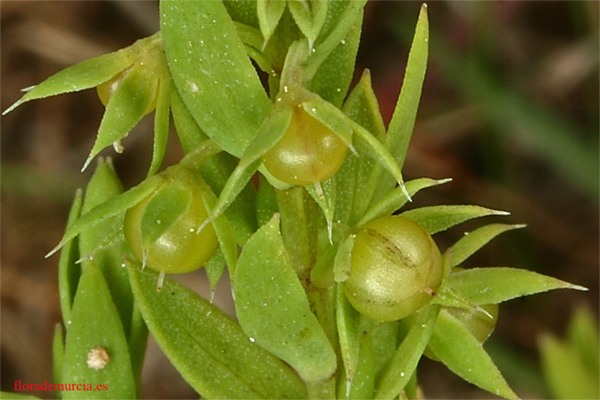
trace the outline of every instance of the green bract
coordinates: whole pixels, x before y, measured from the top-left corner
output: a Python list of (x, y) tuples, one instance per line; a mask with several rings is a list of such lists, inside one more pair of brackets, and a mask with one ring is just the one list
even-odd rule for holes
[(413, 313), (429, 302), (442, 282), (443, 272), (442, 257), (435, 243), (427, 232), (414, 222), (400, 216), (385, 216), (372, 221), (358, 228), (352, 251), (351, 267), (348, 279), (344, 281), (344, 288), (350, 302), (357, 310), (375, 320), (390, 321), (401, 319)]
[(198, 175), (182, 167), (164, 175), (164, 180), (158, 184), (156, 190), (139, 203), (126, 212), (124, 230), (130, 250), (143, 264), (156, 271), (164, 273), (186, 273), (202, 267), (214, 253), (217, 247), (217, 237), (211, 224), (207, 225), (198, 233), (197, 229), (207, 220), (208, 215), (202, 199), (204, 182)]

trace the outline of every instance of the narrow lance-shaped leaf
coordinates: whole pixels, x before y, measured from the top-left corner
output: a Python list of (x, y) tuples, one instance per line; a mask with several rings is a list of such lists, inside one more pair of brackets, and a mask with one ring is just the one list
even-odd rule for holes
[(434, 206), (422, 207), (401, 213), (402, 216), (412, 220), (420, 225), (431, 235), (445, 230), (468, 220), (485, 216), (496, 215), (504, 216), (510, 214), (507, 212), (494, 210), (478, 206), (468, 205), (444, 205), (440, 206)]
[[(230, 274), (234, 273), (237, 262), (238, 250), (233, 229), (225, 215), (221, 215), (212, 221), (212, 225), (218, 239), (222, 255), (229, 268)], [(217, 201), (215, 194), (212, 191), (207, 185), (203, 185), (202, 190), (202, 200), (207, 210), (212, 209)], [(217, 274), (213, 273), (208, 278), (212, 277), (211, 285), (214, 289), (219, 280)], [(218, 270), (213, 270), (213, 272), (217, 272)]]
[(20, 105), (29, 101), (48, 97), (65, 93), (69, 93), (83, 90), (95, 87), (109, 80), (121, 71), (125, 69), (134, 62), (135, 53), (126, 48), (119, 51), (99, 56), (79, 63), (62, 70), (43, 81), (32, 88), (20, 99), (3, 112), (4, 115), (10, 112)]
[(416, 369), (418, 363), (426, 347), (435, 326), (436, 320), (440, 310), (440, 306), (436, 305), (429, 305), (417, 312), (410, 330), (398, 348), (392, 360), (384, 371), (375, 393), (375, 399), (390, 399), (396, 397), (403, 389), (409, 381)]
[(59, 244), (45, 256), (50, 257), (68, 242), (78, 235), (84, 229), (92, 227), (106, 219), (123, 212), (129, 208), (135, 205), (156, 189), (156, 183), (160, 182), (161, 178), (156, 175), (145, 180), (145, 181), (108, 201), (101, 204), (83, 215), (68, 227)]
[(333, 229), (333, 220), (335, 211), (336, 191), (335, 179), (328, 179), (323, 182), (305, 186), (305, 188), (321, 209), (326, 220), (328, 236), (330, 243), (332, 243)]
[(302, 32), (308, 39), (309, 49), (312, 49), (316, 39), (318, 37), (327, 16), (328, 0), (291, 0), (287, 3), (294, 20)]
[(357, 1), (349, 1), (341, 16), (339, 17), (338, 22), (328, 34), (326, 38), (317, 46), (311, 54), (306, 63), (304, 80), (309, 81), (313, 77), (319, 67), (331, 53), (341, 42), (355, 25), (366, 3), (366, 0), (359, 0)]
[[(364, 224), (371, 220), (381, 216), (391, 214), (399, 209), (410, 200), (406, 195), (402, 188), (398, 187), (391, 191), (379, 201), (369, 208), (357, 225), (359, 226)], [(420, 178), (406, 182), (406, 191), (411, 197), (421, 190), (427, 188), (449, 182), (452, 179), (444, 179), (436, 180), (428, 178)]]
[[(84, 256), (81, 262), (82, 271), (86, 269), (90, 263), (94, 263), (102, 272), (120, 316), (126, 337), (129, 332), (133, 301), (126, 271), (121, 266), (122, 262), (121, 258), (127, 251), (127, 247), (123, 233), (123, 212), (104, 220), (90, 229), (83, 229), (78, 239), (81, 255)], [(96, 169), (86, 188), (82, 211), (83, 215), (94, 208), (114, 198), (123, 192), (123, 188), (110, 159), (100, 159)]]
[(244, 45), (238, 37), (234, 24), (221, 1), (184, 2), (180, 1), (164, 1), (160, 3), (161, 28), (166, 56), (174, 83), (183, 100), (201, 129), (227, 152), (241, 158), (248, 146), (256, 136), (259, 128), (271, 110), (272, 105), (246, 52)]
[(342, 286), (338, 283), (337, 294), (336, 319), (341, 353), (344, 365), (347, 384), (349, 389), (357, 368), (359, 357), (361, 335), (359, 331), (359, 313), (352, 307), (347, 299)]
[(334, 262), (334, 266), (333, 270), (334, 274), (334, 278), (336, 282), (343, 282), (349, 278), (350, 274), (351, 265), (352, 257), (352, 252), (356, 236), (355, 234), (350, 234), (347, 238), (342, 241), (337, 251)]
[(65, 346), (64, 341), (64, 332), (63, 327), (61, 323), (57, 323), (55, 326), (52, 346), (52, 350), (53, 372), (54, 383), (58, 384), (63, 383), (62, 375), (63, 371)]
[(156, 291), (157, 273), (148, 269), (142, 271), (139, 265), (128, 262), (127, 266), (134, 295), (150, 331), (162, 350), (187, 382), (203, 397), (210, 398), (248, 399), (263, 398), (299, 399), (306, 398), (306, 390), (302, 382), (290, 367), (248, 339), (237, 323), (213, 305), (185, 286), (167, 277), (160, 292)]
[[(58, 282), (60, 303), (63, 321), (66, 325), (71, 319), (71, 312), (72, 304), (81, 272), (80, 265), (76, 263), (80, 257), (78, 241), (74, 240), (67, 243), (62, 249), (59, 260), (58, 267)], [(69, 215), (67, 225), (67, 229), (79, 218), (83, 202), (83, 192), (80, 188), (76, 193)]]
[(272, 114), (268, 117), (262, 126), (257, 137), (244, 154), (238, 165), (229, 177), (219, 196), (218, 200), (210, 212), (210, 218), (205, 221), (206, 225), (219, 216), (225, 211), (247, 184), (262, 162), (261, 157), (282, 138), (290, 124), (292, 115), (292, 109), (284, 106), (274, 109)]
[[(427, 5), (423, 4), (420, 11), (408, 59), (401, 90), (385, 139), (385, 146), (394, 157), (401, 169), (403, 165), (414, 126), (427, 65), (429, 32), (427, 9)], [(394, 181), (381, 174), (380, 168), (376, 168), (372, 171), (371, 182), (368, 192), (376, 198), (379, 193), (387, 193), (394, 185)]]
[(82, 170), (86, 169), (94, 157), (103, 149), (120, 141), (130, 132), (149, 111), (157, 93), (158, 83), (158, 77), (155, 72), (146, 65), (136, 65), (127, 71), (108, 101), (100, 126), (96, 140)]
[(289, 363), (305, 381), (312, 382), (322, 381), (330, 377), (336, 369), (336, 356), (328, 339), (318, 321), (311, 311), (306, 294), (294, 270), (290, 264), (279, 230), (279, 217), (277, 213), (270, 222), (258, 230), (246, 243), (242, 251), (234, 277), (234, 287), (236, 311), (241, 326), (248, 336), (262, 347)]
[[(375, 162), (370, 157), (360, 157), (353, 154), (348, 154), (344, 163), (335, 176), (338, 192), (336, 208), (337, 218), (342, 222), (352, 224), (363, 215), (370, 201), (364, 193), (366, 177), (370, 174)], [(347, 116), (374, 134), (377, 138), (382, 139), (385, 134), (385, 128), (376, 97), (372, 88), (369, 70), (365, 70), (359, 82), (351, 92), (342, 109)], [(358, 151), (361, 151), (361, 142), (356, 143)]]
[[(318, 63), (317, 69), (310, 81), (306, 82), (306, 87), (312, 92), (317, 94), (337, 107), (341, 106), (346, 96), (348, 89), (354, 76), (354, 67), (360, 39), (363, 15), (363, 6), (352, 0), (353, 1), (342, 1), (328, 2), (327, 15), (325, 22), (320, 34), (324, 41), (328, 40), (333, 48), (322, 61)], [(336, 32), (342, 18), (347, 18), (350, 26), (343, 37), (337, 35), (344, 31)], [(351, 6), (350, 13), (346, 13)]]
[(78, 287), (73, 304), (71, 323), (67, 330), (64, 359), (63, 382), (86, 382), (92, 385), (100, 383), (104, 384), (108, 390), (72, 391), (63, 391), (63, 398), (67, 399), (88, 398), (104, 398), (108, 399), (125, 398), (134, 398), (136, 394), (136, 389), (132, 371), (127, 340), (124, 333), (120, 318), (103, 276), (94, 263), (90, 263), (83, 271)]
[(140, 227), (142, 243), (142, 248), (149, 248), (175, 224), (186, 214), (192, 202), (192, 194), (185, 186), (169, 185), (165, 185), (157, 190), (153, 195), (144, 208)]
[(586, 288), (533, 272), (521, 269), (504, 267), (490, 267), (488, 268), (473, 268), (453, 273), (447, 278), (446, 284), (455, 290), (461, 293), (477, 305), (500, 303), (511, 299), (556, 289), (573, 289), (586, 291)]
[(350, 121), (355, 133), (355, 137), (363, 142), (364, 147), (367, 151), (367, 155), (373, 159), (378, 164), (392, 175), (407, 198), (411, 199), (410, 196), (406, 190), (401, 171), (399, 166), (393, 157), (378, 139), (361, 126), (353, 121)]
[(260, 29), (264, 38), (263, 48), (264, 47), (273, 33), (282, 16), (286, 6), (286, 1), (274, 0), (256, 0), (256, 13), (258, 18)]
[(148, 172), (148, 176), (155, 174), (160, 168), (166, 151), (169, 129), (169, 104), (171, 96), (171, 79), (167, 71), (162, 71), (159, 83), (157, 97), (157, 102), (154, 119), (154, 133), (153, 152), (151, 164)]
[(388, 129), (388, 133), (386, 137), (386, 146), (395, 157), (399, 165), (403, 165), (416, 117), (424, 79), (427, 66), (428, 52), (429, 29), (428, 24), (427, 5), (423, 4), (420, 11), (411, 48), (409, 54), (407, 65), (401, 91)]
[(525, 227), (525, 225), (492, 224), (491, 224), (479, 228), (471, 232), (466, 234), (447, 250), (452, 252), (452, 267), (459, 265), (495, 237), (501, 233), (506, 231)]
[(501, 373), (476, 337), (459, 321), (448, 312), (442, 310), (437, 320), (435, 328), (429, 343), (429, 347), (438, 358), (452, 371), (467, 381), (474, 384), (487, 391), (508, 399), (517, 399), (518, 397), (511, 389), (504, 379)]

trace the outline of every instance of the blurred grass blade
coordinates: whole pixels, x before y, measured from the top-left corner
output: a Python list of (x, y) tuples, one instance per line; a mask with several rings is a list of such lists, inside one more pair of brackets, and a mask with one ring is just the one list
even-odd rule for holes
[(160, 292), (156, 291), (157, 273), (148, 269), (142, 271), (139, 265), (127, 262), (129, 274), (134, 295), (150, 331), (163, 351), (183, 377), (202, 397), (211, 398), (250, 399), (260, 398), (287, 399), (300, 399), (306, 397), (306, 388), (291, 368), (250, 340), (242, 331), (237, 323), (203, 298), (181, 284), (167, 277)]
[(600, 394), (598, 387), (598, 377), (592, 375), (592, 371), (588, 369), (574, 349), (552, 336), (547, 334), (541, 337), (540, 342), (540, 347), (542, 362), (542, 367), (548, 384), (554, 398), (559, 399), (598, 399)]

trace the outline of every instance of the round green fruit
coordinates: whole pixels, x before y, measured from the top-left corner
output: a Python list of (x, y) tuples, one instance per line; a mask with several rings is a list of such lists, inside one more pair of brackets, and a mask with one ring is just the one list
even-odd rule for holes
[(124, 223), (125, 238), (130, 249), (136, 258), (155, 271), (170, 274), (190, 272), (203, 266), (214, 254), (218, 245), (217, 237), (210, 223), (200, 233), (195, 232), (208, 217), (202, 198), (202, 188), (205, 183), (197, 174), (180, 168), (176, 174), (165, 175), (164, 180), (152, 194), (127, 211)]
[(347, 146), (333, 131), (306, 112), (301, 105), (294, 108), (290, 125), (281, 140), (263, 156), (263, 160), (266, 167), (275, 177), (285, 182), (297, 185), (307, 185), (322, 182), (335, 174), (344, 161), (347, 151)]
[(401, 216), (384, 216), (368, 222), (357, 230), (351, 257), (351, 265), (349, 277), (343, 284), (348, 300), (359, 312), (375, 320), (390, 321), (401, 319), (410, 315), (431, 301), (435, 292), (441, 284), (443, 277), (443, 266), (442, 257), (437, 246), (429, 234), (419, 224)]

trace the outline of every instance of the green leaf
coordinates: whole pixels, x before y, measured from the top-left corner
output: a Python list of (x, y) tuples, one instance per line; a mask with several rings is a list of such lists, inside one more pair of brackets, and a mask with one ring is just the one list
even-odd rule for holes
[(395, 157), (399, 165), (403, 165), (415, 122), (424, 79), (427, 67), (428, 53), (429, 29), (427, 10), (427, 5), (423, 4), (420, 11), (411, 48), (409, 54), (404, 78), (401, 91), (396, 104), (388, 130), (386, 138), (386, 146)]
[[(427, 66), (428, 54), (429, 28), (427, 12), (427, 5), (423, 4), (420, 11), (408, 59), (402, 86), (387, 133), (385, 140), (385, 146), (396, 160), (400, 168), (403, 166), (415, 122), (425, 74)], [(372, 187), (370, 192), (377, 198), (379, 193), (386, 193), (394, 187), (395, 183), (388, 177), (382, 176), (380, 168), (375, 168), (372, 174), (372, 181), (377, 185)]]
[(429, 347), (438, 358), (452, 371), (467, 381), (489, 392), (508, 399), (517, 399), (518, 397), (510, 388), (490, 357), (475, 336), (459, 321), (448, 312), (442, 309), (436, 323), (435, 328), (429, 343)]
[(164, 1), (160, 3), (161, 28), (166, 56), (174, 83), (183, 100), (201, 129), (230, 154), (240, 157), (255, 137), (264, 119), (268, 116), (272, 105), (246, 52), (244, 45), (239, 38), (233, 23), (221, 1)]
[(307, 37), (309, 45), (309, 49), (312, 49), (316, 39), (319, 35), (327, 17), (328, 0), (289, 0), (287, 4), (294, 20), (304, 35)]
[(458, 266), (470, 256), (480, 249), (492, 239), (501, 233), (509, 230), (522, 228), (526, 225), (491, 224), (490, 224), (479, 228), (471, 232), (466, 234), (446, 251), (451, 252), (451, 258), (452, 266)]
[[(217, 237), (224, 260), (229, 267), (230, 274), (233, 274), (237, 263), (238, 249), (235, 239), (235, 233), (228, 219), (224, 214), (212, 221), (212, 225)], [(208, 210), (212, 209), (217, 201), (217, 198), (208, 185), (202, 185), (202, 199), (206, 209)], [(214, 289), (219, 280), (216, 273), (218, 269), (214, 270), (211, 268), (212, 272), (208, 278), (212, 278), (211, 285)]]
[(388, 171), (394, 178), (406, 197), (410, 197), (406, 191), (406, 189), (402, 175), (401, 170), (399, 166), (393, 157), (379, 140), (374, 135), (358, 124), (353, 121), (350, 121), (353, 128), (356, 139), (361, 141), (366, 154), (370, 157), (381, 167)]
[(333, 270), (334, 274), (334, 278), (336, 282), (343, 282), (347, 280), (350, 275), (350, 271), (352, 262), (352, 252), (356, 235), (351, 233), (347, 238), (342, 241), (336, 253)]
[(466, 205), (444, 205), (440, 206), (435, 206), (423, 207), (403, 212), (401, 215), (412, 220), (422, 226), (428, 233), (432, 235), (471, 219), (493, 215), (510, 215), (507, 212), (494, 210), (478, 206)]
[(182, 183), (181, 186), (169, 185), (161, 187), (157, 191), (153, 193), (152, 197), (146, 204), (142, 217), (140, 230), (142, 234), (142, 248), (148, 248), (185, 215), (192, 202), (192, 194)]
[(258, 19), (257, 12), (256, 0), (234, 0), (230, 1), (225, 1), (224, 4), (229, 14), (233, 20), (250, 26), (255, 28), (259, 28), (259, 23)]
[[(129, 354), (128, 343), (124, 333), (120, 318), (105, 280), (100, 271), (94, 263), (89, 263), (82, 273), (73, 304), (71, 323), (67, 329), (64, 359), (63, 382), (76, 382), (89, 384), (90, 389), (83, 391), (69, 391), (63, 392), (63, 398), (90, 398), (123, 399), (136, 397), (136, 389)], [(94, 366), (90, 359), (95, 351), (104, 351), (108, 354), (108, 358)], [(98, 383), (106, 385), (107, 390), (93, 390)]]
[(359, 330), (359, 313), (352, 307), (347, 299), (341, 284), (338, 284), (337, 293), (336, 320), (339, 339), (340, 349), (345, 370), (345, 375), (348, 383), (352, 381), (358, 366), (361, 337)]
[[(392, 359), (397, 348), (397, 342), (399, 327), (399, 321), (383, 322), (374, 321), (369, 319), (373, 326), (370, 331), (373, 355), (375, 363), (375, 374), (378, 375), (379, 373), (388, 363)], [(363, 319), (368, 319), (368, 317), (362, 316)]]
[(477, 305), (492, 304), (503, 302), (515, 298), (557, 289), (573, 289), (586, 291), (586, 288), (533, 272), (521, 269), (504, 267), (490, 267), (488, 268), (474, 268), (452, 273), (447, 279), (446, 284), (465, 296)]
[[(123, 254), (127, 253), (128, 249), (123, 233), (123, 212), (99, 223), (92, 229), (83, 229), (79, 237), (79, 253), (84, 256), (82, 260), (82, 270), (86, 269), (89, 263), (94, 263), (99, 268), (105, 279), (118, 310), (124, 329), (125, 335), (128, 337), (133, 301), (126, 271), (121, 267)], [(94, 173), (87, 186), (81, 213), (84, 214), (118, 196), (124, 190), (117, 176), (110, 159), (100, 159)]]
[(221, 278), (226, 266), (225, 258), (221, 249), (219, 248), (211, 258), (205, 265), (206, 274), (209, 282), (211, 293), (210, 301), (212, 303), (214, 299), (214, 295), (216, 287)]
[(242, 251), (235, 274), (233, 282), (235, 296), (236, 312), (242, 327), (247, 335), (258, 344), (291, 365), (305, 381), (316, 382), (328, 379), (336, 370), (336, 356), (327, 337), (316, 318), (312, 313), (305, 292), (294, 270), (290, 264), (279, 230), (279, 217), (277, 213), (270, 222), (259, 229), (246, 243)]
[[(593, 373), (587, 367), (574, 349), (561, 341), (550, 335), (546, 334), (540, 338), (540, 346), (542, 361), (542, 367), (545, 376), (554, 398), (559, 399), (598, 399), (600, 394), (598, 387), (598, 376), (593, 376)], [(597, 353), (593, 356), (598, 357)]]
[[(51, 96), (79, 91), (95, 87), (109, 80), (134, 62), (136, 54), (130, 50), (130, 48), (126, 48), (119, 51), (99, 56), (79, 63), (62, 70), (43, 81), (32, 88), (20, 99), (3, 112), (4, 115), (10, 112), (23, 103), (33, 100), (45, 98)], [(138, 44), (151, 39), (147, 38), (136, 42), (131, 48), (136, 48)]]
[[(370, 157), (360, 157), (351, 153), (346, 156), (344, 163), (335, 176), (336, 185), (338, 192), (336, 208), (336, 219), (351, 225), (364, 213), (371, 199), (365, 192), (366, 181), (373, 168), (374, 162)], [(342, 109), (347, 116), (374, 134), (378, 138), (382, 139), (386, 131), (377, 100), (372, 88), (369, 70), (365, 70), (360, 80), (347, 99)], [(360, 141), (355, 144), (357, 149), (363, 154)]]
[[(349, 87), (354, 76), (354, 66), (359, 44), (362, 25), (364, 2), (350, 1), (339, 1), (329, 2), (327, 16), (320, 37), (325, 38), (323, 43), (316, 46), (327, 56), (322, 60), (316, 60), (315, 65), (317, 69), (310, 81), (306, 82), (306, 87), (312, 92), (317, 94), (337, 107), (340, 107), (346, 96)], [(344, 32), (344, 27), (339, 26), (349, 23), (349, 29)], [(329, 46), (334, 46), (330, 51)], [(340, 24), (343, 19), (344, 23)]]
[(266, 44), (277, 26), (282, 16), (286, 6), (286, 1), (276, 0), (256, 0), (256, 13), (258, 18), (260, 29), (264, 38), (264, 44)]
[[(220, 193), (222, 189), (238, 162), (235, 158), (223, 152), (218, 153), (221, 149), (199, 128), (189, 111), (181, 99), (176, 90), (172, 90), (171, 108), (175, 125), (184, 151), (187, 155), (182, 162), (190, 169), (194, 170), (198, 169), (204, 179), (215, 193)], [(254, 201), (255, 192), (251, 185), (246, 185), (236, 199), (228, 209), (226, 213), (235, 232), (238, 243), (243, 244), (256, 229)], [(200, 151), (200, 158), (193, 154)], [(191, 158), (190, 163), (184, 160)]]
[(210, 218), (205, 222), (207, 223), (222, 214), (231, 204), (247, 184), (255, 173), (262, 162), (261, 157), (282, 138), (290, 124), (292, 115), (292, 109), (288, 107), (279, 107), (273, 111), (261, 127), (258, 135), (254, 141), (248, 147), (238, 165), (228, 178), (224, 186), (214, 207), (210, 213)]
[(148, 112), (157, 94), (158, 82), (158, 77), (155, 70), (142, 65), (136, 65), (127, 71), (111, 96), (106, 107), (95, 142), (81, 171), (85, 170), (94, 157), (105, 148), (116, 143), (128, 135), (131, 131)]
[[(77, 262), (80, 257), (78, 240), (74, 240), (66, 243), (66, 245), (62, 248), (58, 264), (58, 283), (60, 303), (63, 321), (66, 325), (71, 319), (71, 310), (74, 297), (81, 272), (80, 266)], [(69, 215), (66, 230), (80, 217), (83, 200), (83, 192), (80, 188), (76, 193)]]
[[(397, 187), (391, 191), (390, 191), (375, 204), (371, 206), (362, 218), (357, 224), (359, 226), (364, 224), (378, 217), (391, 214), (406, 204), (409, 200), (402, 188)], [(452, 179), (446, 179), (436, 180), (428, 178), (421, 178), (406, 182), (406, 191), (411, 197), (421, 190), (427, 188), (437, 185), (449, 182)]]
[(45, 256), (49, 257), (55, 253), (68, 242), (78, 235), (84, 230), (92, 227), (111, 217), (122, 213), (142, 200), (153, 191), (162, 178), (156, 175), (146, 179), (146, 180), (125, 192), (95, 207), (88, 212), (84, 214), (71, 225), (69, 225), (59, 244)]
[(268, 222), (278, 210), (276, 193), (274, 188), (270, 185), (264, 176), (260, 175), (256, 201), (257, 207), (256, 206), (257, 221), (259, 226), (261, 226)]
[(183, 377), (202, 397), (213, 398), (247, 399), (254, 398), (283, 398), (297, 399), (306, 398), (306, 390), (302, 382), (287, 365), (248, 339), (236, 322), (204, 299), (183, 285), (167, 277), (160, 292), (156, 291), (157, 273), (148, 269), (142, 271), (139, 266), (128, 262), (128, 270), (134, 295), (150, 331), (163, 351)]
[(148, 176), (154, 175), (160, 168), (166, 152), (169, 129), (169, 104), (171, 96), (171, 79), (166, 70), (161, 75), (158, 86), (157, 102), (154, 119), (154, 133), (153, 152), (151, 164), (148, 172)]
[(333, 229), (333, 220), (335, 211), (336, 193), (336, 185), (334, 179), (328, 179), (320, 183), (316, 183), (313, 185), (308, 185), (304, 187), (321, 209), (325, 218), (327, 225), (327, 232), (330, 243), (332, 243)]
[[(311, 54), (306, 63), (305, 70), (305, 80), (311, 80), (319, 67), (332, 52), (335, 48), (339, 46), (349, 33), (358, 23), (360, 17), (362, 17), (362, 12), (367, 0), (360, 0), (356, 1), (349, 1), (344, 9), (343, 13), (337, 18), (330, 31), (328, 31), (324, 39), (314, 50)], [(350, 61), (347, 57), (345, 61)]]
[[(65, 346), (64, 341), (64, 332), (62, 324), (58, 323), (55, 326), (52, 347), (53, 374), (54, 382), (57, 384), (63, 383), (62, 375), (63, 371), (64, 359)], [(57, 398), (62, 398), (60, 392)]]
[(440, 308), (438, 305), (428, 305), (416, 313), (412, 326), (395, 353), (393, 358), (384, 371), (375, 392), (375, 399), (390, 399), (396, 397), (403, 389), (409, 381), (414, 372), (432, 334)]

